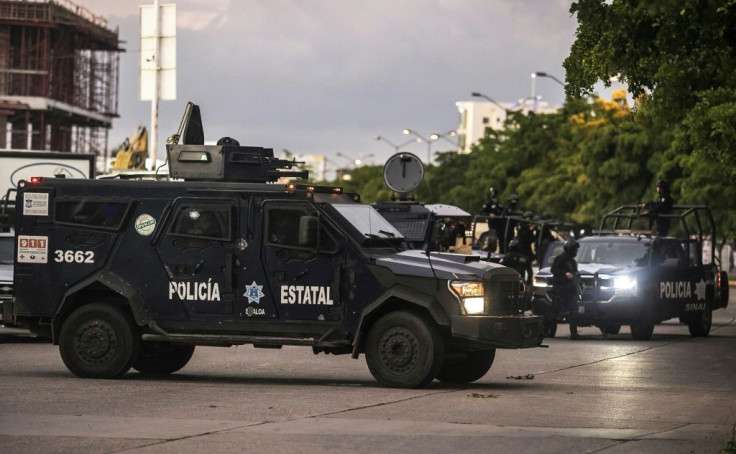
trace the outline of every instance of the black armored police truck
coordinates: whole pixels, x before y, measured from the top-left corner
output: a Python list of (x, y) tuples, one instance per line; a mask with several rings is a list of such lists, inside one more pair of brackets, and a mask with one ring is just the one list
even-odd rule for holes
[(75, 180), (55, 178), (32, 178), (19, 184), (17, 205), (14, 300), (3, 306), (5, 324), (10, 322), (51, 338), (69, 370), (79, 377), (115, 378), (133, 368), (143, 374), (170, 374), (187, 365), (196, 345), (225, 346), (248, 344), (266, 349), (290, 345), (310, 346), (315, 353), (350, 354), (356, 359), (363, 352), (372, 375), (382, 384), (394, 387), (421, 387), (435, 379), (455, 383), (475, 382), (491, 368), (497, 348), (529, 348), (541, 345), (541, 317), (523, 314), (523, 284), (514, 270), (465, 256), (401, 249), (403, 236), (373, 208), (339, 189), (276, 182), (279, 177), (303, 175), (292, 168), (293, 162), (275, 158), (271, 149), (243, 146), (226, 137), (214, 145), (205, 145), (197, 106), (189, 104), (178, 133), (170, 137), (167, 149), (171, 180)]
[(727, 306), (729, 297), (728, 277), (725, 271), (719, 270), (718, 258), (715, 253), (716, 237), (715, 225), (710, 209), (701, 205), (675, 205), (669, 214), (659, 214), (659, 223), (672, 224), (666, 237), (651, 229), (653, 219), (638, 205), (624, 205), (603, 216), (600, 229), (596, 234), (580, 239), (577, 257), (580, 287), (577, 311), (566, 311), (555, 302), (551, 269), (544, 266), (534, 278), (533, 297), (533, 312), (545, 316), (543, 329), (546, 336), (554, 337), (558, 321), (569, 321), (571, 330), (576, 332), (577, 326), (596, 326), (605, 334), (617, 334), (622, 325), (630, 325), (632, 339), (649, 340), (657, 323), (674, 318), (687, 325), (692, 336), (708, 336), (711, 329), (712, 311)]

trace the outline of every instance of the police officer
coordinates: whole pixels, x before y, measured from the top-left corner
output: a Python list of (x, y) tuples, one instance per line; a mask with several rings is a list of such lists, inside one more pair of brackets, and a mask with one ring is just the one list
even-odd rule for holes
[(518, 207), (519, 197), (517, 194), (511, 194), (508, 199), (508, 203), (503, 212), (503, 216), (511, 216), (521, 214)]
[(500, 261), (500, 264), (513, 268), (518, 272), (527, 285), (532, 285), (532, 261), (527, 255), (520, 250), (520, 243), (518, 239), (514, 239), (509, 242), (508, 251)]
[(569, 314), (568, 318), (570, 329), (570, 339), (579, 339), (577, 328), (577, 317), (578, 285), (579, 278), (577, 264), (575, 257), (579, 248), (579, 243), (573, 239), (566, 241), (563, 247), (563, 251), (555, 258), (551, 267), (553, 290), (558, 307), (558, 309), (567, 309)]
[(504, 244), (505, 232), (505, 222), (502, 216), (504, 212), (504, 206), (499, 202), (499, 192), (492, 187), (490, 189), (490, 197), (484, 204), (482, 208), (481, 213), (486, 216), (489, 229), (494, 231), (500, 244)]
[(528, 257), (531, 263), (534, 259), (534, 255), (533, 246), (536, 241), (538, 233), (536, 226), (533, 221), (533, 214), (530, 210), (524, 213), (524, 220), (518, 226), (517, 235), (520, 251)]
[[(506, 207), (504, 209), (503, 214), (505, 225), (505, 229), (513, 236), (516, 229), (518, 222), (510, 217), (522, 215), (518, 206), (519, 196), (514, 193), (509, 196)], [(501, 240), (500, 243), (499, 249), (501, 253), (507, 252), (507, 244)]]
[(667, 180), (660, 179), (657, 183), (656, 190), (658, 194), (658, 200), (650, 203), (644, 204), (644, 207), (647, 211), (649, 218), (650, 230), (656, 220), (657, 234), (661, 236), (666, 236), (669, 230), (670, 224), (669, 218), (661, 216), (660, 215), (670, 214), (674, 204), (674, 200), (670, 193), (670, 186)]

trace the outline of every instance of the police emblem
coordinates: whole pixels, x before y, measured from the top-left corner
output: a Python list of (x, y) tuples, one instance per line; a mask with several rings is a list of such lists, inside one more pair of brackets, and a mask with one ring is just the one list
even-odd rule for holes
[(262, 291), (263, 285), (258, 285), (254, 280), (250, 286), (246, 286), (246, 292), (242, 295), (248, 298), (248, 303), (256, 303), (256, 304), (260, 303), (260, 299), (266, 295)]

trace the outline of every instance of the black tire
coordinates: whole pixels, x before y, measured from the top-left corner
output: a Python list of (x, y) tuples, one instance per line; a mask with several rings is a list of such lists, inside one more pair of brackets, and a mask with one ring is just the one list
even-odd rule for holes
[(167, 375), (176, 372), (185, 366), (191, 358), (195, 349), (194, 345), (175, 344), (168, 342), (160, 342), (142, 341), (139, 355), (132, 367), (140, 373), (148, 375)]
[(473, 382), (483, 377), (490, 369), (495, 358), (495, 348), (490, 350), (474, 351), (468, 351), (461, 354), (459, 358), (446, 359), (436, 378), (440, 381), (448, 383), (464, 384)]
[(610, 323), (612, 324), (608, 324), (600, 326), (599, 327), (599, 328), (602, 334), (613, 335), (615, 335), (619, 333), (621, 328), (621, 324), (616, 324)]
[(654, 323), (638, 322), (630, 324), (632, 338), (635, 340), (650, 340), (652, 336), (654, 327)]
[(418, 388), (430, 383), (436, 376), (444, 362), (444, 341), (432, 322), (413, 312), (398, 311), (389, 313), (380, 318), (371, 328), (366, 339), (366, 359), (369, 369), (376, 380), (384, 386), (402, 388)]
[(124, 308), (107, 304), (94, 303), (85, 305), (77, 309), (65, 320), (60, 331), (59, 348), (63, 362), (72, 373), (83, 378), (113, 378), (120, 377), (128, 371), (137, 357), (140, 349), (140, 337), (134, 321), (128, 311)]
[(688, 328), (692, 337), (707, 337), (710, 332), (712, 324), (712, 310), (706, 303), (706, 309), (700, 312), (694, 316), (688, 319)]
[(724, 271), (720, 272), (721, 299), (721, 303), (720, 307), (725, 308), (728, 306), (729, 300), (729, 282), (727, 273)]
[(542, 324), (542, 333), (543, 337), (547, 338), (551, 338), (555, 337), (557, 330), (557, 322), (556, 318), (551, 319), (544, 317)]

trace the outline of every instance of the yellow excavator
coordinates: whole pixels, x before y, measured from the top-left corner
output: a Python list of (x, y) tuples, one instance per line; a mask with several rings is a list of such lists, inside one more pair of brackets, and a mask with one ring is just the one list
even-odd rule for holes
[(141, 125), (130, 137), (125, 139), (121, 145), (111, 153), (115, 158), (111, 168), (115, 170), (126, 170), (130, 169), (141, 170), (145, 170), (146, 159), (148, 156), (148, 136), (146, 127)]

